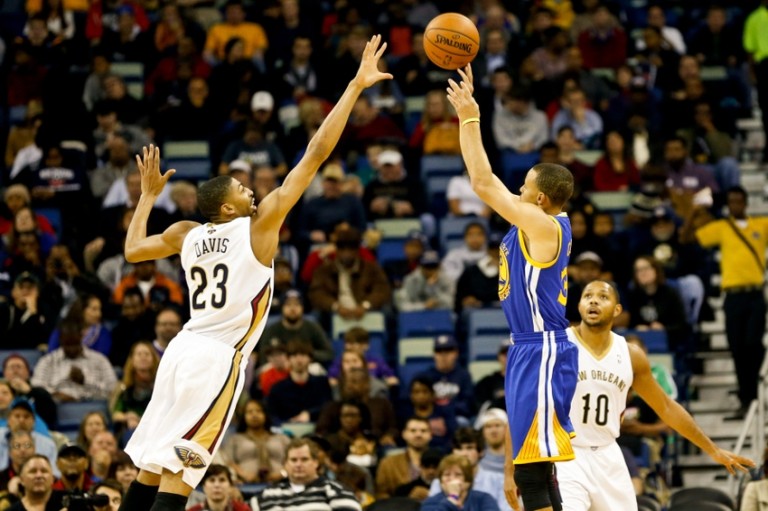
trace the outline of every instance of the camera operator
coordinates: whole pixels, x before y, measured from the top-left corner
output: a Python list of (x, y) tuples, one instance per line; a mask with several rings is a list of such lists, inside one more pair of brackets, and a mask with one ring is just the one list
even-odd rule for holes
[(122, 501), (123, 495), (123, 491), (120, 483), (113, 479), (108, 479), (97, 484), (93, 487), (92, 494), (94, 497), (99, 496), (105, 496), (109, 499), (109, 503), (103, 506), (94, 505), (93, 507), (94, 511), (118, 511)]
[(89, 464), (88, 457), (86, 451), (76, 444), (64, 445), (59, 451), (56, 463), (61, 473), (61, 477), (53, 484), (53, 489), (66, 491), (70, 493), (81, 494), (90, 491), (94, 483), (92, 479), (87, 472)]
[(63, 508), (62, 501), (63, 493), (52, 489), (54, 478), (51, 464), (46, 456), (38, 454), (34, 454), (22, 465), (19, 477), (22, 496), (20, 501), (9, 507), (7, 511), (59, 511)]

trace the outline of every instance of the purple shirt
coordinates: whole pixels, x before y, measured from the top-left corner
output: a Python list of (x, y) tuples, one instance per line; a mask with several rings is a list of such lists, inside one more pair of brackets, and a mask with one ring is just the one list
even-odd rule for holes
[[(390, 377), (395, 376), (395, 373), (381, 357), (374, 355), (366, 355), (365, 357), (370, 375), (375, 378), (384, 379)], [(333, 362), (328, 371), (328, 376), (332, 378), (339, 378), (341, 370), (341, 357), (337, 357)]]
[(696, 164), (688, 158), (680, 171), (675, 171), (666, 165), (667, 174), (666, 187), (670, 189), (675, 189), (685, 191), (689, 191), (695, 193), (707, 187), (711, 189), (712, 193), (719, 193), (719, 187), (712, 171), (705, 167)]

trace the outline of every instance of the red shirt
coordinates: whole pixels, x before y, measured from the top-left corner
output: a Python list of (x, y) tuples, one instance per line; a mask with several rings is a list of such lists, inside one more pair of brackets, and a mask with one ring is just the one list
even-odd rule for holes
[[(230, 500), (227, 510), (230, 511), (251, 511), (251, 507), (243, 502), (239, 501)], [(207, 502), (197, 505), (187, 509), (186, 511), (205, 511), (209, 509)]]
[(259, 379), (259, 383), (264, 397), (268, 396), (271, 390), (272, 386), (288, 377), (290, 373), (286, 369), (285, 371), (276, 369), (273, 367), (261, 373)]
[(638, 170), (633, 160), (628, 158), (625, 162), (625, 168), (623, 172), (617, 173), (613, 168), (608, 158), (604, 156), (596, 163), (593, 178), (593, 190), (598, 192), (603, 191), (616, 191), (625, 190), (634, 185), (639, 185), (640, 179)]

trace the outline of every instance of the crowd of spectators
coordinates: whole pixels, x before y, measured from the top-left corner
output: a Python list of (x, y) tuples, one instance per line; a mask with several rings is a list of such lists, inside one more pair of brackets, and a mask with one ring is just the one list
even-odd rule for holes
[[(368, 89), (356, 104), (337, 148), (283, 226), (276, 260), (272, 318), (251, 360), (237, 421), (204, 479), (194, 509), (226, 509), (241, 484), (276, 484), (247, 504), (239, 501), (230, 509), (270, 509), (292, 488), (298, 500), (330, 496), (335, 507), (356, 509), (377, 499), (403, 495), (425, 501), (424, 509), (440, 509), (453, 494), (466, 509), (492, 509), (478, 489), (497, 489), (503, 451), (503, 373), (498, 370), (475, 382), (468, 371), (466, 317), (475, 309), (497, 308), (498, 250), (507, 226), (477, 198), (461, 166), (436, 190), (421, 166), (431, 157), (460, 155), (459, 126), (443, 91), (452, 73), (431, 65), (423, 49), (423, 28), (439, 12), (456, 11), (470, 16), (480, 31), (480, 52), (473, 64), (484, 141), (495, 172), (514, 191), (533, 162), (562, 163), (573, 172), (577, 187), (568, 207), (573, 229), (568, 302), (569, 321), (578, 322), (578, 290), (597, 277), (616, 282), (625, 309), (615, 326), (666, 333), (682, 392), (701, 321), (713, 315), (706, 300), (717, 265), (691, 232), (708, 218), (721, 216), (729, 192), (741, 198), (737, 118), (752, 116), (754, 79), (759, 103), (765, 102), (767, 49), (756, 34), (768, 31), (765, 1), (731, 1), (726, 4), (681, 0), (656, 4), (621, 0), (338, 0), (304, 1), (5, 0), (0, 7), (0, 139), (4, 144), (0, 178), (0, 349), (21, 353), (5, 359), (0, 387), (0, 490), (28, 505), (66, 489), (102, 491), (113, 505), (136, 471), (121, 451), (150, 399), (159, 360), (188, 315), (189, 293), (177, 258), (129, 264), (122, 254), (126, 231), (142, 189), (133, 155), (148, 143), (192, 142), (205, 150), (205, 175), (186, 173), (183, 163), (152, 211), (147, 232), (156, 234), (176, 220), (202, 220), (196, 206), (195, 180), (226, 173), (254, 190), (257, 202), (280, 184), (353, 74), (368, 37), (380, 32), (390, 47), (381, 63), (395, 78)], [(452, 311), (451, 334), (433, 338), (434, 359), (423, 370), (404, 381), (396, 352), (398, 314), (424, 310)], [(106, 402), (108, 414), (88, 414), (70, 444), (58, 433), (57, 405), (85, 401)], [(383, 258), (384, 235), (377, 220), (413, 220), (418, 226), (401, 235), (402, 253)], [(337, 320), (353, 324), (381, 312), (385, 323), (380, 333), (356, 327), (335, 331)], [(448, 245), (440, 230), (443, 220), (466, 218), (462, 239)], [(617, 211), (600, 209), (599, 192), (615, 192), (629, 198)], [(503, 368), (507, 346), (500, 336), (498, 358)], [(503, 497), (491, 491), (496, 506), (509, 509)], [(752, 394), (740, 393), (744, 407)]]

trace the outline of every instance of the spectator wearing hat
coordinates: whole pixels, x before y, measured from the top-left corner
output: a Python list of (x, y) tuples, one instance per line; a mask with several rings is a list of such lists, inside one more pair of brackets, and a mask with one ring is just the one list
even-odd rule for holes
[(338, 231), (335, 242), (336, 252), (335, 259), (327, 260), (315, 271), (311, 281), (308, 294), (314, 310), (327, 314), (336, 313), (346, 319), (359, 319), (370, 310), (381, 310), (390, 304), (391, 296), (391, 287), (383, 270), (376, 262), (366, 261), (360, 257), (360, 248), (361, 240), (359, 231), (354, 228)]
[(477, 308), (498, 306), (499, 302), (498, 294), (499, 248), (502, 237), (497, 233), (491, 233), (488, 237), (488, 241), (485, 255), (474, 264), (467, 267), (461, 273), (456, 286), (454, 309), (457, 314), (462, 314), (464, 310)]
[(261, 90), (254, 93), (251, 99), (251, 119), (261, 125), (264, 129), (264, 136), (266, 140), (277, 144), (282, 147), (283, 135), (284, 129), (274, 112), (275, 112), (275, 99), (269, 91)]
[(600, 278), (603, 266), (603, 260), (598, 254), (592, 251), (584, 251), (576, 257), (572, 266), (571, 277), (568, 283), (568, 294), (566, 306), (566, 318), (573, 324), (581, 322), (581, 317), (578, 311), (578, 303), (580, 300), (583, 289), (591, 282)]
[(30, 402), (22, 398), (16, 398), (12, 403), (8, 414), (6, 434), (0, 435), (0, 471), (8, 467), (9, 463), (10, 442), (8, 432), (13, 433), (21, 431), (29, 433), (32, 437), (34, 441), (35, 453), (44, 455), (53, 461), (54, 466), (53, 470), (56, 477), (60, 476), (59, 470), (55, 465), (55, 461), (57, 457), (57, 448), (55, 442), (48, 436), (42, 434), (34, 430), (36, 419), (34, 407)]
[(442, 450), (434, 448), (428, 448), (422, 455), (419, 470), (419, 474), (417, 478), (407, 483), (400, 485), (394, 490), (393, 497), (406, 497), (420, 501), (420, 502), (426, 499), (429, 493), (430, 486), (437, 476), (437, 468), (444, 455)]
[(267, 36), (262, 26), (256, 23), (246, 21), (246, 13), (241, 0), (231, 0), (224, 6), (224, 21), (215, 24), (209, 29), (203, 53), (204, 59), (213, 65), (225, 59), (225, 45), (234, 38), (241, 39), (243, 46), (243, 57), (263, 65), (264, 54), (268, 46)]
[(342, 183), (344, 179), (344, 170), (338, 163), (327, 163), (321, 172), (322, 182), (322, 195), (309, 200), (305, 205), (301, 213), (302, 235), (308, 239), (311, 244), (323, 244), (329, 241), (329, 237), (335, 226), (344, 221), (348, 222), (351, 226), (363, 232), (366, 227), (365, 213), (362, 201), (355, 195), (342, 193)]
[(504, 469), (504, 463), (506, 458), (505, 449), (508, 425), (508, 416), (505, 410), (501, 408), (492, 407), (479, 414), (476, 426), (482, 433), (485, 449), (480, 465), (485, 469), (492, 472), (503, 473)]
[(290, 374), (287, 378), (274, 384), (270, 391), (267, 401), (267, 411), (273, 423), (279, 425), (285, 422), (306, 423), (317, 421), (321, 407), (327, 402), (331, 400), (331, 390), (326, 376), (314, 376), (309, 373), (309, 366), (312, 361), (312, 348), (301, 341), (291, 341), (287, 347)]
[[(57, 414), (56, 405), (48, 391), (41, 387), (34, 387), (30, 384), (30, 380), (32, 372), (27, 360), (19, 354), (12, 353), (6, 357), (3, 363), (3, 376), (10, 386), (13, 391), (15, 397), (26, 399), (35, 407), (36, 414), (45, 424), (48, 430), (52, 430), (56, 428)], [(48, 432), (41, 428), (36, 428), (41, 432)]]
[[(483, 412), (491, 408), (506, 409), (505, 392), (504, 384), (508, 349), (510, 345), (509, 337), (501, 339), (497, 354), (497, 359), (499, 363), (499, 370), (485, 376), (479, 380), (475, 386), (475, 402), (478, 410), (480, 410), (478, 417), (482, 417)], [(479, 427), (479, 420), (475, 427)]]
[(457, 281), (465, 269), (475, 264), (483, 258), (487, 256), (487, 232), (485, 226), (479, 222), (469, 222), (464, 229), (463, 245), (455, 247), (449, 250), (443, 259), (441, 264), (441, 268), (445, 276), (455, 281)]
[(287, 346), (290, 341), (295, 340), (308, 346), (315, 361), (325, 365), (333, 361), (333, 349), (325, 333), (318, 323), (311, 319), (304, 316), (304, 308), (303, 297), (298, 290), (293, 289), (286, 292), (282, 304), (280, 321), (274, 322), (265, 329), (261, 337), (262, 341), (259, 345), (259, 357), (258, 364), (260, 365), (266, 362), (266, 349), (273, 346), (272, 340), (277, 339), (283, 346)]
[(403, 159), (401, 153), (394, 149), (386, 149), (379, 154), (377, 159), (378, 169), (378, 175), (366, 185), (363, 197), (363, 202), (368, 220), (372, 221), (382, 219), (419, 217), (425, 209), (424, 204), (425, 200), (424, 191), (420, 181), (409, 177), (403, 165)]
[(450, 309), (453, 304), (455, 295), (455, 281), (443, 274), (440, 267), (440, 258), (438, 253), (432, 250), (423, 253), (420, 259), (419, 268), (413, 271), (406, 276), (400, 289), (395, 292), (395, 302), (399, 311), (410, 311), (440, 309)]
[(419, 267), (420, 259), (424, 252), (430, 248), (427, 238), (421, 231), (414, 230), (408, 233), (403, 246), (403, 258), (389, 261), (384, 264), (384, 269), (394, 289), (398, 289), (402, 287), (403, 279), (410, 273)]
[(455, 337), (451, 335), (441, 335), (434, 338), (434, 364), (419, 375), (432, 381), (437, 406), (451, 406), (455, 412), (458, 420), (467, 424), (470, 417), (474, 416), (475, 411), (474, 392), (474, 387), (471, 376), (467, 370), (458, 364), (459, 352), (459, 346)]
[(12, 288), (10, 301), (0, 301), (0, 326), (2, 334), (2, 349), (35, 349), (41, 344), (45, 344), (50, 333), (51, 326), (44, 313), (40, 312), (39, 303), (40, 281), (33, 273), (24, 271), (16, 277)]
[(91, 491), (90, 490), (95, 483), (92, 478), (88, 473), (89, 460), (86, 452), (83, 448), (76, 444), (68, 444), (63, 446), (59, 449), (56, 461), (56, 465), (62, 475), (54, 482), (53, 489), (65, 491), (78, 494)]
[(80, 324), (63, 320), (60, 327), (60, 347), (42, 357), (37, 365), (31, 382), (33, 386), (43, 387), (58, 401), (107, 400), (117, 384), (117, 379), (110, 361), (103, 355), (84, 346), (81, 339)]

